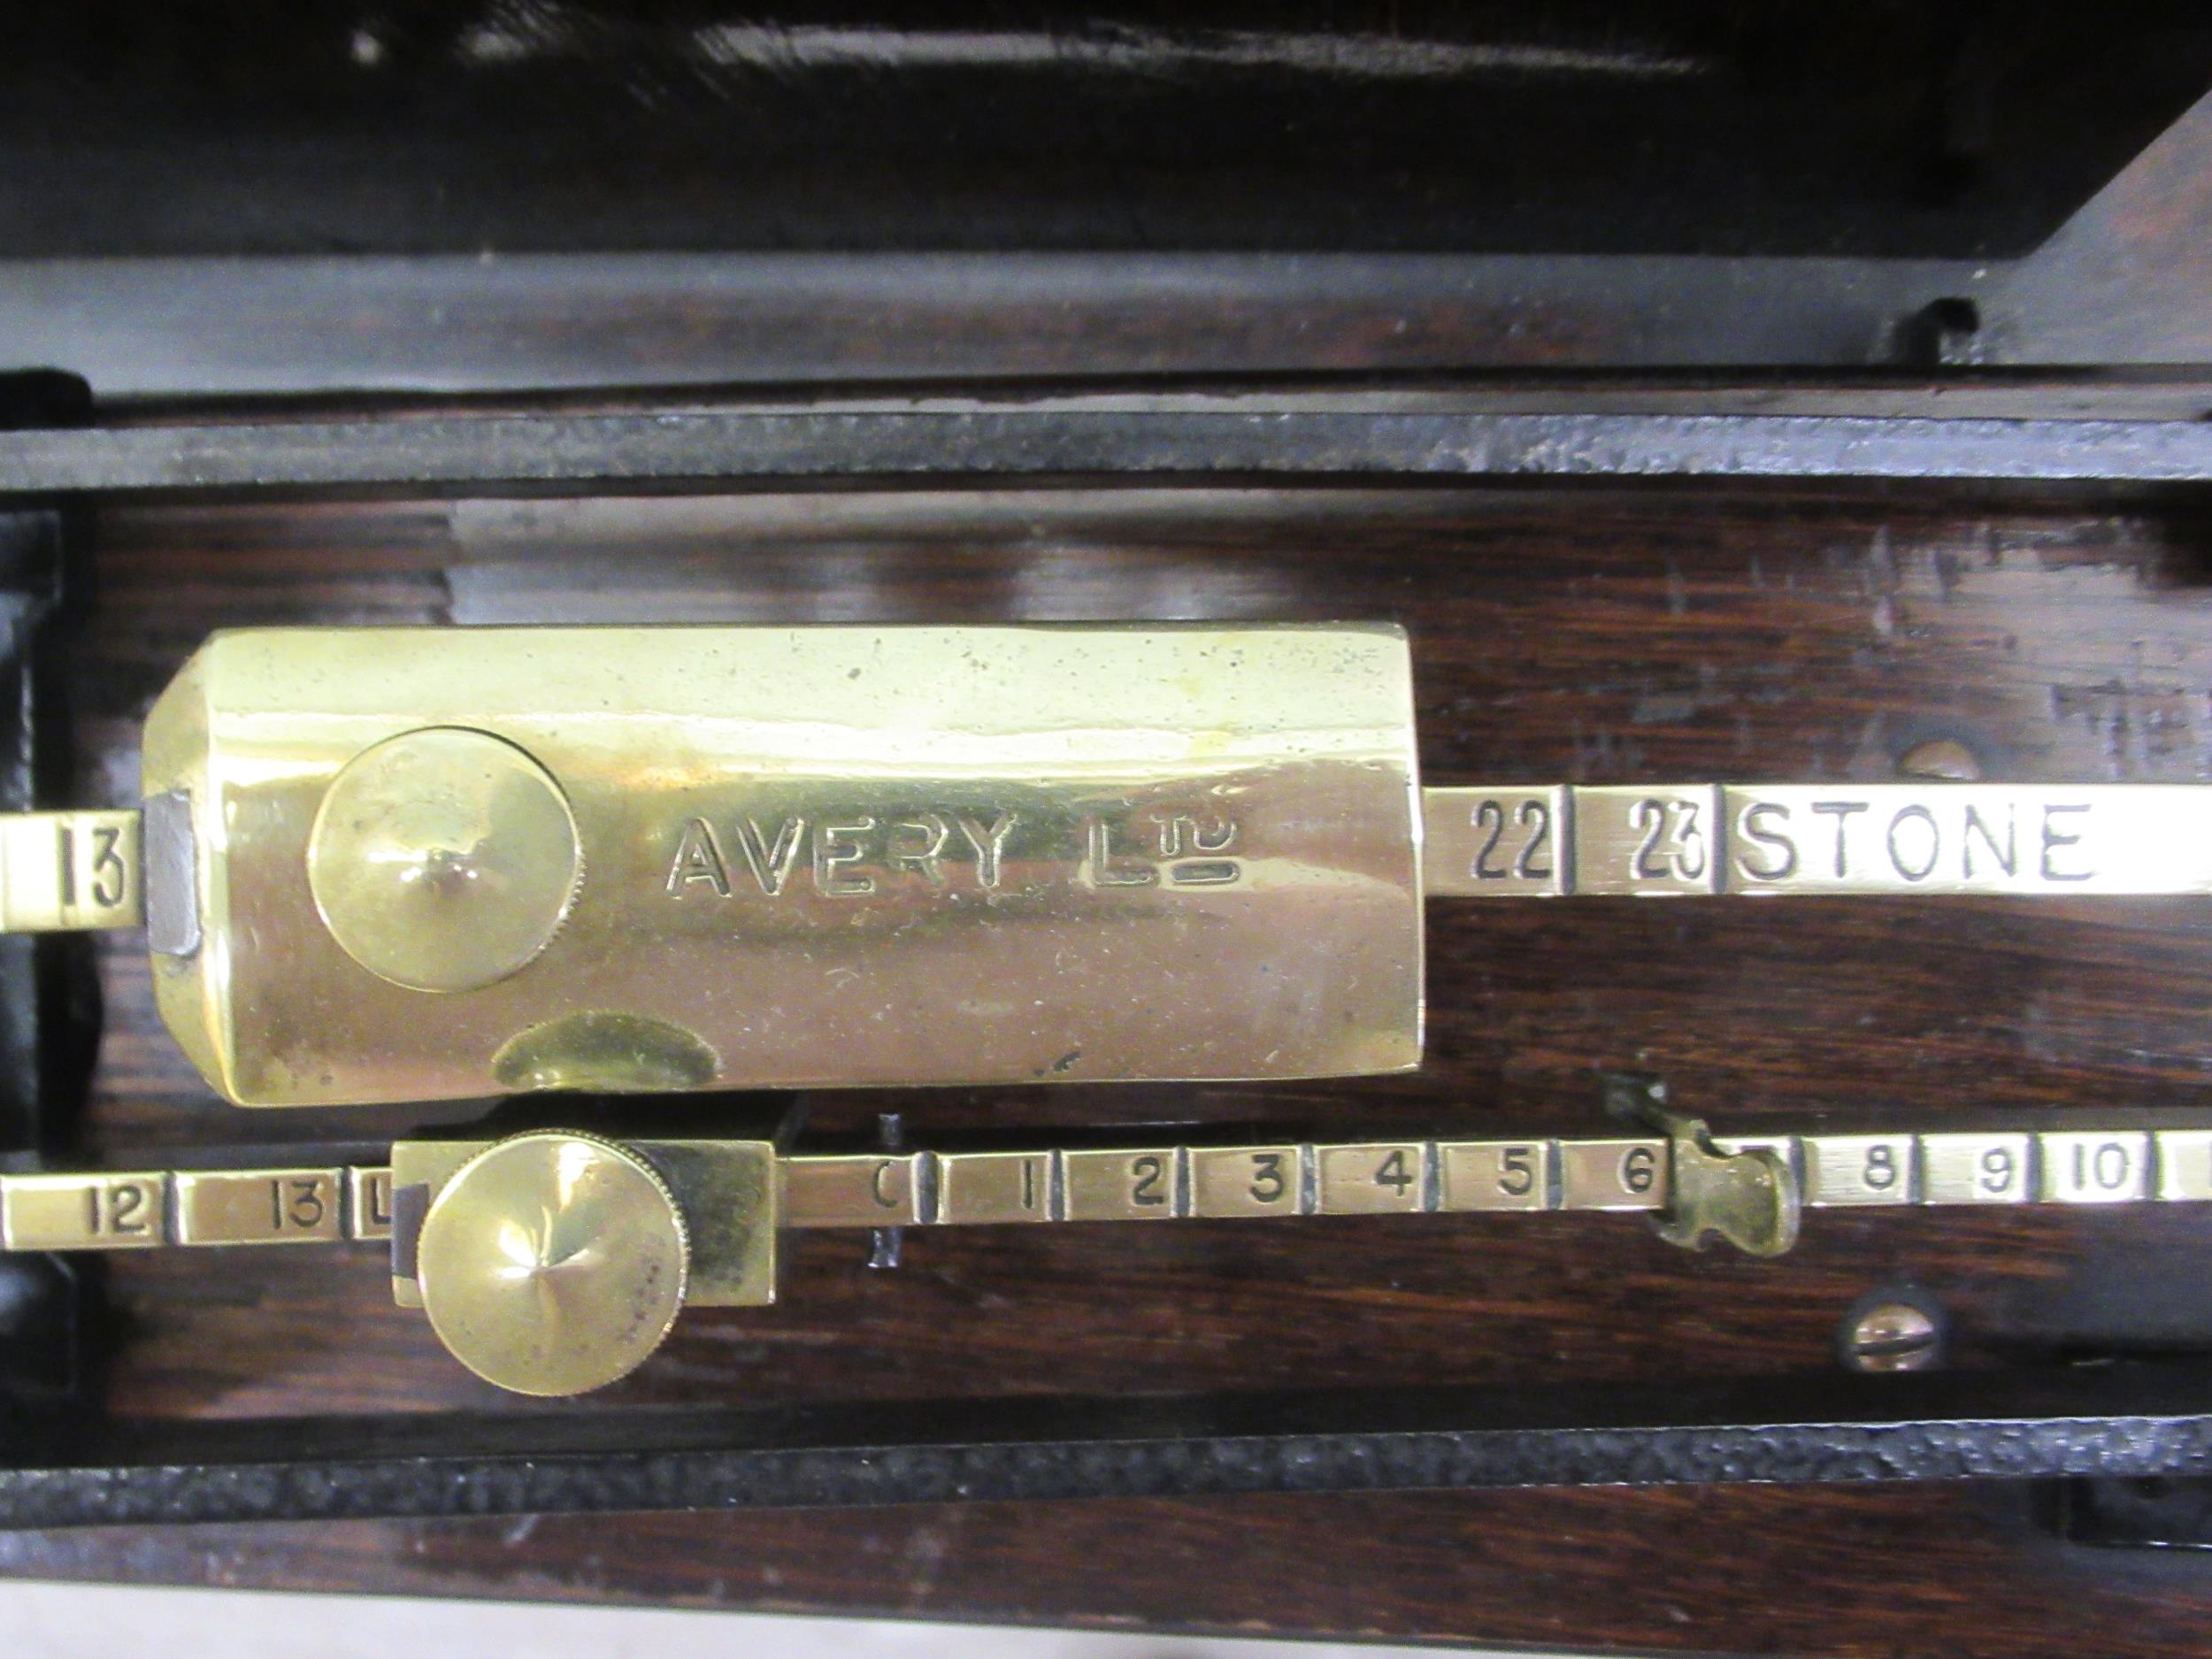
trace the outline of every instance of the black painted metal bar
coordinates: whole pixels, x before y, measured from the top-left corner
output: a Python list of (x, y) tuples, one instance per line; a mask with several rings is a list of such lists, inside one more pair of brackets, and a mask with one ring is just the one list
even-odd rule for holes
[(587, 487), (598, 489), (824, 480), (978, 482), (998, 479), (1420, 478), (1441, 480), (1741, 480), (2185, 484), (2212, 480), (2212, 423), (2177, 419), (1888, 418), (1850, 415), (1468, 412), (1332, 408), (1277, 399), (1262, 407), (871, 409), (415, 416), (353, 420), (270, 420), (0, 433), (0, 495), (415, 489), (446, 492)]
[(1455, 1390), (1262, 1396), (914, 1402), (752, 1413), (643, 1410), (106, 1426), (81, 1442), (19, 1444), (0, 1476), (0, 1527), (883, 1504), (1203, 1494), (1688, 1483), (1908, 1481), (2212, 1474), (2212, 1374), (2195, 1367), (2141, 1366), (2036, 1373), (1689, 1382), (1670, 1390), (1540, 1390), (1505, 1395)]

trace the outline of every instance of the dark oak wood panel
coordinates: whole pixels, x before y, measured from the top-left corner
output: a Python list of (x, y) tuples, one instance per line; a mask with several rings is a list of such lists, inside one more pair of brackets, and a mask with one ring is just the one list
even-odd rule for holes
[(1571, 1649), (1886, 1655), (2095, 1653), (2122, 1657), (2201, 1652), (2205, 1600), (2199, 1563), (2063, 1549), (2025, 1532), (2018, 1490), (1742, 1487), (972, 1506), (757, 1516), (712, 1515), (200, 1529), (157, 1540), (119, 1532), (0, 1536), (0, 1570), (53, 1577), (113, 1575), (279, 1588), (365, 1586), (395, 1593), (896, 1614), (1133, 1628), (1533, 1644)]
[[(138, 718), (208, 629), (250, 623), (1393, 618), (1412, 630), (1429, 780), (1883, 779), (1924, 737), (1966, 741), (1995, 777), (2078, 780), (2212, 779), (2212, 526), (2173, 503), (1688, 491), (1346, 490), (821, 495), (634, 501), (140, 507), (96, 514), (97, 604), (74, 647), (71, 692), (87, 802), (129, 797)], [(0, 1537), (0, 1571), (795, 1607), (862, 1607), (934, 1615), (1703, 1649), (2180, 1652), (2200, 1647), (2212, 1579), (2186, 1563), (2088, 1555), (2039, 1538), (2016, 1489), (1525, 1493), (1033, 1506), (858, 1513)], [(1632, 1217), (1460, 1217), (919, 1233), (898, 1272), (869, 1272), (856, 1234), (798, 1239), (775, 1310), (689, 1315), (660, 1357), (603, 1400), (609, 1412), (660, 1404), (1457, 1382), (1510, 1385), (1818, 1371), (1855, 1297), (1909, 1279), (1955, 1314), (1960, 1365), (2156, 1347), (2212, 1322), (2212, 1285), (2171, 1268), (2212, 1245), (2212, 1217), (2152, 1211), (1813, 1215), (1800, 1251), (1778, 1263), (1673, 1251)], [(1627, 1065), (1664, 1073), (1680, 1105), (1732, 1125), (1823, 1110), (1864, 1122), (2206, 1102), (2212, 946), (2200, 906), (2181, 902), (1682, 903), (1582, 902), (1432, 908), (1430, 1064), (1415, 1078), (1276, 1087), (824, 1094), (815, 1124), (858, 1130), (895, 1105), (913, 1134), (1105, 1122), (1285, 1120), (1365, 1134), (1387, 1125), (1593, 1128), (1598, 1071)], [(135, 1417), (534, 1408), (495, 1397), (445, 1358), (420, 1318), (391, 1310), (378, 1261), (264, 1255), (117, 1257), (108, 1279), (122, 1325), (111, 1403)], [(414, 1113), (243, 1113), (211, 1102), (158, 1027), (134, 941), (102, 949), (108, 1033), (81, 1141), (90, 1151), (390, 1133)]]

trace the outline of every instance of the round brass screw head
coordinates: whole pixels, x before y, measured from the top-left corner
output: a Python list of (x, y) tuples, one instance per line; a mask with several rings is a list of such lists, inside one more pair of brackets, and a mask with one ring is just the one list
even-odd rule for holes
[(641, 1363), (662, 1342), (682, 1305), (688, 1270), (688, 1235), (669, 1188), (643, 1159), (612, 1143), (566, 1132), (523, 1134), (489, 1147), (462, 1166), (437, 1194), (426, 1214), (417, 1249), (417, 1280), (430, 1324), (449, 1352), (479, 1377), (510, 1391), (536, 1396), (571, 1396), (613, 1383)]
[(518, 747), (486, 733), (460, 727), (432, 727), (404, 733), (365, 749), (338, 772), (324, 795), (308, 841), (307, 870), (318, 910), (334, 939), (355, 961), (388, 981), (425, 992), (460, 992), (488, 986), (518, 971), (544, 949), (565, 920), (580, 882), (583, 859), (574, 820), (560, 788), (545, 769)]
[(1863, 1307), (1848, 1323), (1845, 1334), (1846, 1360), (1851, 1369), (1869, 1372), (1915, 1371), (1933, 1367), (1941, 1357), (1943, 1331), (1938, 1319), (1928, 1309), (1907, 1301), (1877, 1302)]
[(1902, 776), (1958, 780), (1977, 780), (1983, 775), (1980, 762), (1970, 748), (1955, 739), (1944, 738), (1922, 741), (1898, 758), (1895, 768)]

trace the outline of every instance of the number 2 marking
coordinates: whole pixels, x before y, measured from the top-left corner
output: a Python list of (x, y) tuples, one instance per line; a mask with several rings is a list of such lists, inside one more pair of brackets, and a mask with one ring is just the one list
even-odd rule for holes
[(1130, 1201), (1134, 1206), (1158, 1207), (1167, 1204), (1167, 1197), (1161, 1188), (1165, 1174), (1164, 1160), (1158, 1156), (1147, 1154), (1132, 1160), (1131, 1171), (1133, 1180)]

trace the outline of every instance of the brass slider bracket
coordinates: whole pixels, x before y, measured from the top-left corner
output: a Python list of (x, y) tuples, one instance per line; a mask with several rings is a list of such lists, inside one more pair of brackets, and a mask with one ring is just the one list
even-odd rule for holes
[(1785, 1143), (1736, 1143), (1725, 1148), (1715, 1141), (1703, 1121), (1667, 1109), (1664, 1084), (1656, 1079), (1617, 1076), (1607, 1079), (1607, 1107), (1615, 1116), (1654, 1128), (1668, 1138), (1671, 1179), (1667, 1205), (1653, 1219), (1655, 1229), (1666, 1241), (1691, 1250), (1702, 1250), (1709, 1238), (1717, 1237), (1747, 1254), (1763, 1258), (1784, 1255), (1796, 1244), (1801, 1220), (1802, 1194), (1796, 1169)]
[(0, 822), (0, 923), (17, 929), (145, 925), (162, 1018), (214, 1088), (242, 1106), (289, 1107), (472, 1098), (557, 1088), (608, 1093), (823, 1087), (1307, 1079), (1407, 1071), (1422, 1058), (1425, 897), (2101, 895), (2212, 893), (2212, 788), (1955, 782), (1422, 787), (1417, 767), (1410, 649), (1394, 626), (1329, 626), (365, 629), (253, 630), (212, 637), (155, 704), (144, 732), (144, 811), (31, 814)]
[(1788, 1250), (1806, 1210), (2041, 1204), (2095, 1207), (2212, 1202), (2212, 1120), (2177, 1125), (2170, 1114), (2116, 1114), (2093, 1125), (1716, 1134), (1653, 1103), (1640, 1122), (1597, 1136), (1209, 1142), (833, 1153), (786, 1152), (767, 1141), (611, 1140), (557, 1129), (489, 1141), (402, 1141), (379, 1166), (0, 1174), (0, 1247), (15, 1250), (110, 1250), (376, 1241), (389, 1248), (395, 1301), (422, 1310), (455, 1357), (496, 1386), (531, 1395), (577, 1394), (625, 1376), (656, 1351), (683, 1307), (761, 1307), (777, 1300), (779, 1240), (784, 1229), (1240, 1222), (1325, 1217), (1643, 1214), (1669, 1241), (1694, 1248), (1711, 1235), (1758, 1256)]

